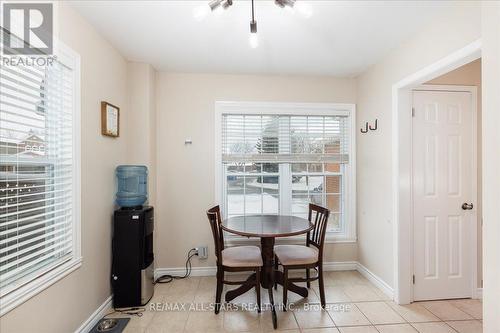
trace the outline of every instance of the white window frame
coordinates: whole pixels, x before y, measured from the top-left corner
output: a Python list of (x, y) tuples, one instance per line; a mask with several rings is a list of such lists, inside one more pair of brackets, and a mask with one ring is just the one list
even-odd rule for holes
[[(356, 109), (355, 104), (323, 103), (292, 103), (270, 102), (245, 102), (215, 101), (215, 202), (221, 205), (222, 211), (225, 215), (227, 210), (224, 206), (224, 198), (225, 180), (223, 176), (222, 149), (222, 118), (224, 114), (280, 115), (336, 116), (341, 115), (348, 115), (350, 120), (350, 129), (349, 162), (346, 166), (344, 174), (345, 175), (344, 186), (345, 191), (344, 198), (344, 225), (342, 230), (338, 232), (328, 232), (326, 238), (326, 243), (351, 243), (357, 241), (356, 228)], [(239, 242), (243, 242), (250, 239), (244, 237), (234, 236), (230, 241)], [(301, 237), (289, 237), (292, 242)], [(280, 212), (285, 214), (290, 212), (283, 212), (280, 206)], [(282, 191), (280, 187), (280, 195), (282, 195)]]
[(72, 257), (52, 268), (46, 268), (37, 276), (30, 281), (23, 284), (0, 298), (0, 316), (2, 316), (60, 280), (77, 269), (82, 266), (81, 245), (81, 121), (80, 66), (81, 61), (80, 55), (60, 41), (54, 38), (54, 55), (57, 60), (72, 69), (74, 74), (73, 95), (73, 143), (72, 147), (73, 151), (73, 193), (72, 204), (73, 242)]

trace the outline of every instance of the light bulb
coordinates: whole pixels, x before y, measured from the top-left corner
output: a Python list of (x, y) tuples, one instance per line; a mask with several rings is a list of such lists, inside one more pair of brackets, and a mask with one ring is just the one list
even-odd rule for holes
[(205, 5), (201, 6), (198, 6), (193, 9), (193, 15), (194, 19), (198, 21), (202, 21), (208, 14), (210, 11), (210, 7), (209, 7)]
[(257, 48), (259, 43), (258, 39), (258, 35), (255, 33), (250, 33), (249, 39), (249, 43), (251, 48)]

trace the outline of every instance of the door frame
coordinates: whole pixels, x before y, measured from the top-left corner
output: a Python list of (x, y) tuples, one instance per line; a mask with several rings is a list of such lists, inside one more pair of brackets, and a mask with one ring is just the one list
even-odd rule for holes
[[(471, 245), (473, 248), (471, 252), (471, 298), (477, 298), (478, 262), (478, 232), (477, 234), (478, 226), (478, 177), (478, 151), (477, 146), (478, 142), (477, 131), (477, 86), (453, 85), (442, 85), (424, 84), (411, 90), (411, 94), (416, 91), (440, 92), (467, 92), (471, 94), (472, 128), (472, 167), (471, 171), (473, 176), (472, 189), (472, 200), (477, 208), (472, 210), (471, 222), (472, 226), (471, 235), (472, 240)], [(412, 160), (410, 176), (411, 178), (410, 186), (411, 190), (412, 211), (410, 219), (410, 235), (412, 250), (411, 254), (412, 276), (415, 272), (414, 259), (414, 227), (413, 210), (414, 206), (413, 187), (413, 158)], [(413, 126), (411, 126), (411, 156), (413, 156)], [(412, 302), (413, 300), (413, 293), (414, 283), (411, 287)], [(411, 107), (413, 107), (413, 99), (411, 99)]]
[[(392, 86), (392, 198), (393, 244), (394, 279), (394, 301), (399, 304), (410, 304), (413, 300), (413, 289), (412, 285), (413, 265), (412, 256), (413, 252), (412, 233), (412, 205), (413, 201), (411, 196), (412, 190), (411, 186), (412, 144), (411, 98), (413, 89), (433, 79), (464, 65), (481, 57), (481, 40), (479, 39), (420, 70), (404, 78)], [(476, 290), (472, 296), (477, 296)]]

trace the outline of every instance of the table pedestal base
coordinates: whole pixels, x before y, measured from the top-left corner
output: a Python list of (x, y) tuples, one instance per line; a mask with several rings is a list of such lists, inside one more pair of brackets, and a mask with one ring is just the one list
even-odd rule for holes
[[(261, 248), (263, 263), (263, 268), (261, 271), (261, 277), (260, 279), (262, 287), (268, 289), (270, 303), (272, 314), (273, 325), (276, 330), (277, 327), (277, 319), (272, 291), (275, 280), (277, 284), (283, 285), (283, 273), (274, 269), (274, 251), (273, 251), (275, 239), (271, 237), (263, 237), (261, 240)], [(249, 276), (246, 281), (248, 282), (237, 288), (226, 293), (224, 301), (229, 302), (253, 288), (252, 281), (256, 281), (255, 273)], [(308, 289), (303, 287), (298, 286), (292, 283), (288, 283), (288, 290), (298, 294), (303, 297), (308, 297)]]

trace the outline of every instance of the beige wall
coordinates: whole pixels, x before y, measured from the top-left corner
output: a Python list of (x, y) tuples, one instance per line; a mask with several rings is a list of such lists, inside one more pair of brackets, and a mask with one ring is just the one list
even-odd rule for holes
[[(214, 106), (216, 101), (262, 101), (355, 103), (355, 81), (351, 79), (342, 79), (310, 77), (262, 76), (159, 73), (157, 83), (157, 147), (158, 193), (156, 207), (156, 267), (168, 268), (183, 267), (188, 249), (200, 245), (208, 245), (210, 256), (208, 261), (194, 260), (193, 266), (215, 266), (212, 236), (205, 213), (208, 208), (215, 203), (215, 195)], [(349, 261), (357, 259), (356, 243), (328, 245), (325, 250), (326, 261)], [(192, 138), (193, 145), (183, 145), (186, 138)]]
[[(81, 55), (81, 102), (82, 124), (82, 221), (81, 219), (83, 265), (77, 270), (5, 315), (0, 320), (0, 329), (2, 333), (26, 332), (66, 333), (74, 331), (98, 308), (111, 293), (109, 281), (111, 250), (111, 220), (113, 209), (115, 185), (114, 170), (116, 165), (127, 162), (128, 131), (129, 115), (127, 92), (127, 63), (122, 56), (71, 8), (61, 3), (58, 19), (60, 26), (60, 39)], [(100, 135), (100, 103), (104, 100), (121, 107), (121, 134), (117, 140)]]
[(484, 333), (495, 333), (500, 331), (500, 223), (500, 211), (499, 207), (500, 199), (500, 156), (499, 152), (500, 142), (500, 132), (498, 128), (500, 121), (500, 2), (484, 2), (482, 10), (482, 42), (483, 46), (482, 57), (483, 117), (482, 121), (483, 127), (483, 228), (483, 317)]
[(155, 90), (156, 73), (153, 67), (149, 64), (133, 62), (128, 62), (128, 77), (127, 77), (129, 101), (130, 114), (129, 114), (127, 131), (129, 144), (128, 147), (128, 163), (144, 165), (148, 166), (148, 188), (149, 204), (154, 206), (156, 193), (156, 99)]
[(358, 258), (360, 262), (389, 285), (394, 286), (393, 238), (392, 203), (392, 132), (391, 128), (392, 96), (392, 85), (411, 74), (480, 38), (481, 34), (480, 2), (462, 2), (455, 9), (447, 9), (442, 17), (420, 29), (419, 33), (401, 45), (369, 70), (358, 77), (358, 115), (357, 119), (359, 128), (367, 121), (379, 118), (379, 131), (364, 135), (357, 134), (357, 205), (358, 227)]
[(482, 211), (482, 156), (481, 152), (482, 140), (482, 123), (481, 119), (482, 111), (481, 74), (481, 59), (478, 59), (472, 62), (434, 79), (425, 84), (444, 85), (460, 85), (475, 86), (477, 89), (477, 155), (478, 161), (477, 168), (478, 172), (477, 177), (477, 189), (478, 199), (476, 205), (478, 220), (478, 229), (477, 233), (478, 237), (477, 248), (478, 258), (477, 263), (478, 287), (482, 287)]

